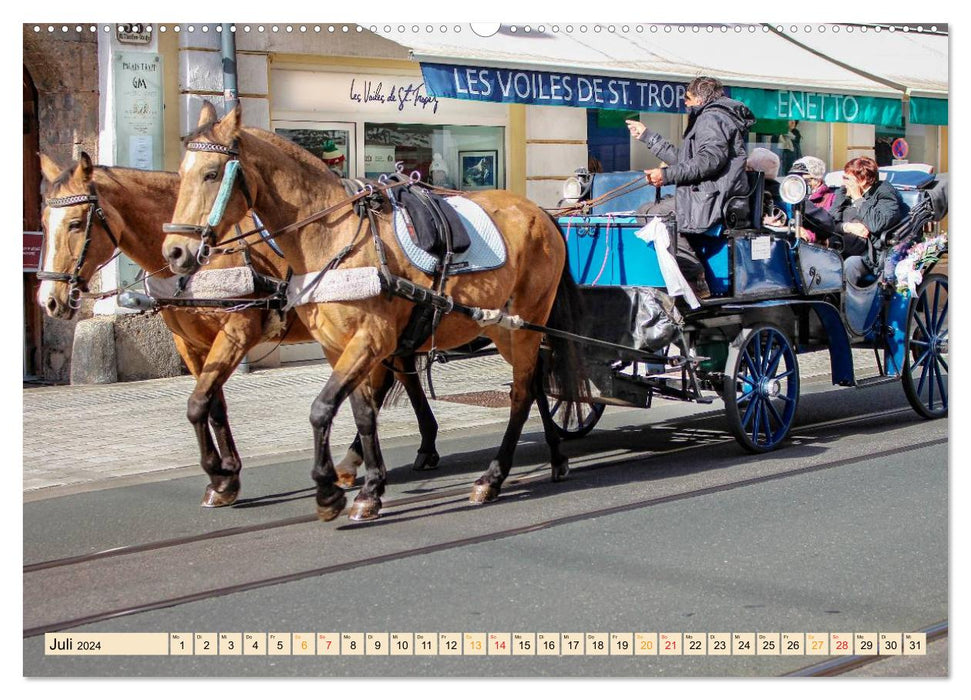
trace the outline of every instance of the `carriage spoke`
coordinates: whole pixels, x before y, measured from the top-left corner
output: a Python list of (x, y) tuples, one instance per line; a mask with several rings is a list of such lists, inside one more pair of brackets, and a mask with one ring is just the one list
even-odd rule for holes
[(949, 368), (946, 359), (941, 355), (937, 355), (936, 358), (937, 362), (944, 368), (945, 372), (949, 372)]
[(914, 366), (920, 366), (926, 364), (927, 358), (931, 356), (931, 352), (929, 344), (927, 348), (919, 357), (920, 358), (915, 359), (913, 363)]
[(760, 442), (758, 438), (760, 428), (761, 416), (762, 413), (761, 408), (761, 401), (753, 402), (758, 404), (756, 409), (751, 437), (754, 444), (758, 445)]
[(939, 335), (946, 333), (946, 329), (941, 330), (947, 321), (947, 317), (948, 303), (949, 302), (945, 301), (943, 306), (938, 317), (938, 322), (935, 328), (935, 332)]
[(795, 375), (795, 369), (789, 369), (782, 374), (771, 377), (775, 380), (780, 380)]
[(749, 368), (750, 373), (754, 379), (760, 376), (758, 371), (753, 363), (753, 360), (747, 351), (746, 351), (743, 356), (744, 359)]
[(929, 347), (930, 343), (927, 341), (919, 340), (913, 337), (910, 342), (911, 346), (925, 347)]
[(935, 357), (934, 366), (934, 370), (943, 408), (947, 406), (947, 392), (939, 365)]
[(776, 421), (780, 427), (784, 427), (785, 423), (782, 417), (779, 413), (772, 401), (768, 402), (768, 406)]
[(762, 354), (762, 361), (761, 368), (763, 376), (768, 375), (768, 367), (770, 366), (773, 349), (775, 345), (775, 338), (773, 334), (766, 332), (766, 341), (763, 353)]
[(785, 348), (780, 346), (777, 352), (770, 363), (766, 373), (769, 376), (773, 376), (777, 370), (785, 354)]
[[(917, 326), (917, 330), (923, 338), (930, 338), (931, 334), (928, 332), (926, 327), (919, 317), (915, 314), (913, 318)], [(915, 338), (918, 333), (914, 333)]]
[[(917, 387), (917, 394), (921, 395), (923, 392), (924, 385), (927, 378), (928, 371), (931, 364), (927, 362), (923, 362), (919, 364), (922, 367), (920, 380)], [(925, 352), (925, 358), (927, 355)]]
[(741, 421), (742, 427), (747, 427), (751, 421), (753, 413), (755, 412), (756, 406), (758, 402), (757, 398), (751, 400), (745, 411), (744, 415)]

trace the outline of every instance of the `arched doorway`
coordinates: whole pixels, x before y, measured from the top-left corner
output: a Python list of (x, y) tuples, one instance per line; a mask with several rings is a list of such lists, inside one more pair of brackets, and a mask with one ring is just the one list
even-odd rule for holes
[(34, 83), (25, 65), (23, 72), (23, 160), (24, 167), (23, 194), (24, 268), (23, 274), (24, 340), (23, 374), (25, 379), (39, 374), (43, 323), (40, 309), (35, 300), (39, 283), (35, 274), (40, 262), (37, 232), (41, 231), (41, 217), (39, 143), (38, 97)]

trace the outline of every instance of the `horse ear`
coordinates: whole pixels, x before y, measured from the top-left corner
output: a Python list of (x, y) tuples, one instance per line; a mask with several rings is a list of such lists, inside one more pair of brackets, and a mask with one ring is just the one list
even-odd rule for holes
[(85, 184), (91, 180), (93, 171), (93, 165), (91, 160), (86, 152), (82, 152), (73, 174), (74, 180), (80, 184)]
[(204, 100), (197, 125), (200, 129), (216, 122), (218, 118), (216, 110), (212, 103), (207, 100)]
[(214, 128), (214, 134), (217, 140), (223, 143), (232, 143), (237, 137), (240, 129), (241, 119), (241, 107), (238, 102), (232, 111), (227, 114), (223, 119), (218, 122)]
[(58, 177), (62, 171), (62, 168), (58, 165), (48, 156), (46, 154), (40, 153), (41, 172), (45, 180), (49, 183), (54, 182)]

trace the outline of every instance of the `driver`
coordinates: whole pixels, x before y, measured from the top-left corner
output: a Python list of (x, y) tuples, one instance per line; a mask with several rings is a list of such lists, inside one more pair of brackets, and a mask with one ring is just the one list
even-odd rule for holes
[(862, 280), (872, 272), (865, 258), (868, 248), (867, 240), (873, 236), (879, 236), (889, 230), (903, 218), (904, 210), (900, 196), (892, 185), (879, 179), (878, 165), (873, 159), (865, 157), (851, 159), (844, 167), (843, 186), (837, 190), (830, 212), (835, 222), (835, 233), (829, 236), (830, 243), (841, 241), (844, 261), (844, 274), (847, 281), (859, 286)]

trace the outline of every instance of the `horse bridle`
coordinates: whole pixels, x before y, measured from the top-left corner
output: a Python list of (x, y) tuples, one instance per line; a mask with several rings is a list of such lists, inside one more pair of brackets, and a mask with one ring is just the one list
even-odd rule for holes
[(201, 243), (196, 255), (197, 264), (203, 265), (208, 262), (216, 243), (214, 229), (221, 222), (233, 188), (238, 182), (248, 208), (252, 209), (252, 198), (246, 183), (239, 160), (239, 153), (236, 142), (229, 146), (211, 142), (192, 141), (186, 144), (186, 150), (221, 154), (230, 157), (225, 166), (223, 180), (205, 225), (170, 223), (163, 224), (163, 232), (171, 234), (199, 236)]
[[(68, 301), (70, 308), (77, 310), (80, 306), (82, 292), (87, 291), (88, 283), (80, 274), (83, 267), (91, 240), (91, 234), (94, 217), (96, 214), (103, 228), (116, 249), (119, 249), (119, 241), (111, 230), (103, 210), (100, 206), (93, 184), (88, 194), (75, 195), (49, 199), (46, 203), (48, 208), (62, 208), (84, 204), (90, 204), (86, 218), (85, 235), (81, 250), (76, 262), (72, 273), (63, 273), (44, 271), (36, 272), (37, 279), (44, 281), (66, 282), (69, 286)], [(104, 266), (97, 267), (98, 271)]]

